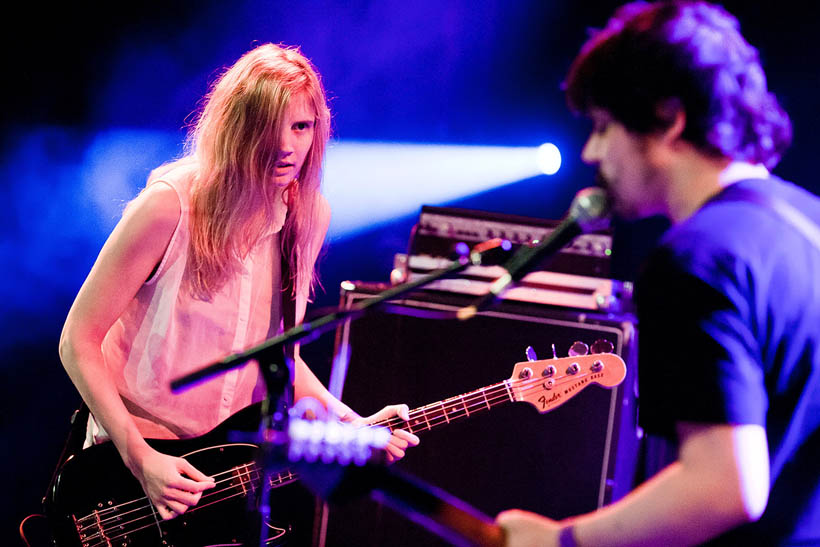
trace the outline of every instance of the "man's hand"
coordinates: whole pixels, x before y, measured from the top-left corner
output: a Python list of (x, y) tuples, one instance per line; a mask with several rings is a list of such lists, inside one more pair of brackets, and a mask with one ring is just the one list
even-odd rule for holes
[(199, 502), (202, 492), (215, 486), (214, 480), (201, 472), (184, 459), (163, 454), (149, 447), (140, 454), (137, 465), (132, 466), (132, 471), (140, 483), (143, 489), (161, 517), (166, 520), (182, 514)]
[(557, 547), (559, 534), (562, 527), (558, 522), (534, 513), (521, 510), (514, 509), (502, 512), (497, 516), (496, 523), (504, 529), (507, 547)]
[[(385, 448), (388, 461), (393, 462), (403, 458), (406, 450), (408, 446), (417, 446), (420, 442), (417, 436), (404, 430), (393, 428), (393, 433), (388, 444)], [(389, 405), (371, 416), (363, 418), (359, 417), (351, 421), (352, 425), (360, 426), (371, 425), (390, 418), (396, 416), (406, 421), (409, 420), (409, 409), (407, 405), (402, 404), (400, 405)]]

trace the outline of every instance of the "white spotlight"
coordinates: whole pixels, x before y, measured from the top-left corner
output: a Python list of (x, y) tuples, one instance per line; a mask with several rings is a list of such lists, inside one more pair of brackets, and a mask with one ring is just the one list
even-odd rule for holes
[(554, 145), (548, 144), (541, 147), (510, 147), (343, 141), (336, 141), (329, 147), (324, 172), (324, 191), (333, 211), (330, 229), (331, 237), (349, 235), (401, 216), (416, 213), (422, 204), (437, 205), (546, 173), (554, 174), (560, 166), (560, 154)]
[(558, 171), (561, 165), (561, 155), (559, 150), (553, 143), (545, 143), (537, 148), (537, 162), (538, 166), (543, 173), (547, 175), (553, 175)]

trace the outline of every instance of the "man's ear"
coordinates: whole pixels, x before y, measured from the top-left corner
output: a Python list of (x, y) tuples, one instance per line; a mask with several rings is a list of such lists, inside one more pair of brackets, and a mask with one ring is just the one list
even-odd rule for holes
[(672, 145), (680, 139), (686, 126), (686, 115), (680, 100), (678, 98), (672, 97), (659, 102), (656, 107), (656, 113), (660, 119), (664, 121), (666, 127), (659, 132), (658, 137), (667, 144)]
[(681, 138), (686, 125), (686, 116), (679, 99), (671, 98), (659, 102), (655, 108), (656, 114), (663, 124), (663, 128), (654, 131), (647, 136), (648, 150), (648, 159), (657, 166), (669, 165), (675, 158), (685, 142)]

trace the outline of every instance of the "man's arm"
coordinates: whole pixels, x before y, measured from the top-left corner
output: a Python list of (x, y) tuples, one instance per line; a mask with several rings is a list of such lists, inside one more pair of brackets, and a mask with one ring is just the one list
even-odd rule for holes
[(558, 522), (530, 513), (514, 510), (499, 514), (498, 523), (506, 529), (508, 546), (557, 546), (560, 529), (571, 525), (573, 535), (578, 545), (614, 546), (631, 545), (659, 545), (670, 546), (698, 544), (744, 523), (758, 519), (765, 509), (769, 490), (769, 467), (767, 441), (764, 428), (757, 425), (710, 425), (686, 423), (679, 425), (680, 448), (678, 460), (621, 500), (598, 511)]

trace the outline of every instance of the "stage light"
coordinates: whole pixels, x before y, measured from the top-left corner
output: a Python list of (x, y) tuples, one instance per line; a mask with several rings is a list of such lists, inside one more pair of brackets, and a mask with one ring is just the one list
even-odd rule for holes
[(100, 220), (105, 231), (109, 231), (120, 217), (125, 205), (136, 196), (136, 190), (143, 188), (152, 169), (180, 154), (180, 143), (184, 137), (180, 134), (140, 129), (111, 129), (98, 132), (89, 143), (84, 156), (82, 166), (82, 179), (86, 195), (98, 211)]
[(553, 143), (545, 143), (537, 148), (537, 164), (543, 174), (550, 175), (554, 174), (560, 169), (561, 163), (561, 155), (559, 149)]
[[(554, 146), (522, 147), (447, 145), (348, 141), (336, 141), (329, 146), (324, 172), (323, 191), (332, 207), (331, 237), (345, 237), (418, 212), (423, 204), (439, 205), (546, 173), (555, 173), (560, 165), (560, 154)], [(95, 134), (82, 152), (77, 177), (84, 200), (93, 205), (93, 222), (101, 232), (108, 233), (119, 218), (125, 204), (144, 186), (151, 169), (180, 154), (181, 134), (144, 130), (112, 129)], [(551, 161), (545, 168), (543, 157)]]
[[(397, 218), (417, 212), (423, 204), (437, 205), (546, 173), (554, 174), (560, 166), (560, 154), (555, 146), (550, 144), (551, 150), (533, 147), (509, 147), (414, 144), (342, 141), (331, 144), (328, 150), (323, 187), (333, 211), (330, 234), (335, 237), (346, 236)], [(550, 161), (542, 165), (542, 156)]]

